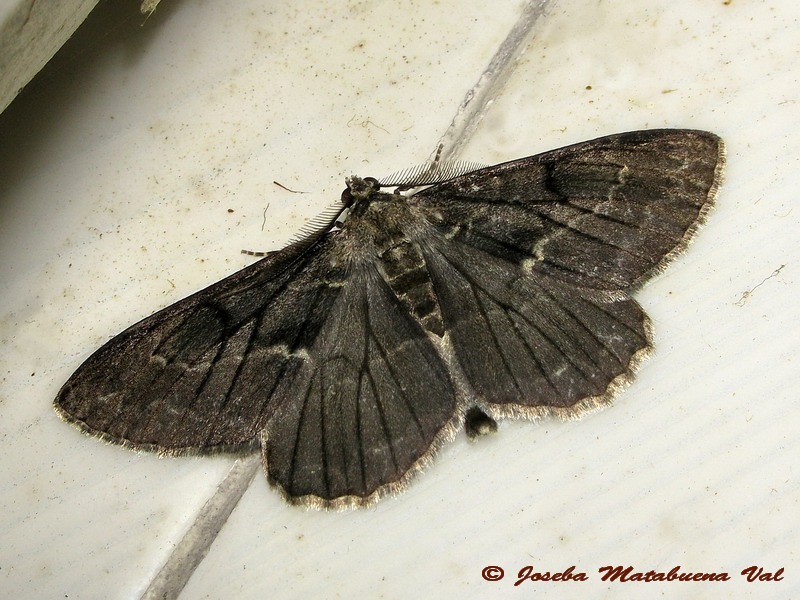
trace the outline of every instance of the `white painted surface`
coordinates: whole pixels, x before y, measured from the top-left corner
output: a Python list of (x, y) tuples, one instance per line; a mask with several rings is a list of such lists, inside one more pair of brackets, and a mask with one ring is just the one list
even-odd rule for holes
[(97, 3), (97, 0), (60, 0), (56, 2), (37, 2), (37, 0), (0, 0), (0, 113), (4, 110), (24, 87), (44, 66), (82, 23)]
[[(539, 30), (514, 74), (461, 156), (489, 164), (620, 131), (654, 127), (689, 127), (713, 130), (728, 142), (728, 167), (716, 210), (686, 255), (637, 296), (655, 322), (657, 350), (613, 407), (575, 422), (502, 423), (500, 434), (474, 445), (458, 438), (404, 494), (366, 510), (344, 513), (308, 512), (283, 504), (259, 473), (186, 588), (182, 598), (391, 598), (424, 597), (787, 598), (800, 595), (798, 516), (797, 304), (798, 70), (796, 2), (641, 2), (561, 0)], [(0, 384), (1, 498), (0, 591), (4, 597), (137, 598), (233, 464), (229, 458), (161, 459), (102, 444), (59, 421), (49, 406), (61, 383), (96, 347), (125, 326), (251, 262), (239, 249), (276, 249), (326, 205), (338, 199), (346, 174), (382, 175), (426, 160), (463, 98), (515, 22), (520, 3), (431, 2), (174, 2), (164, 2), (143, 28), (128, 22), (80, 52), (0, 118), (0, 203), (4, 369)], [(721, 583), (620, 584), (599, 581), (599, 567), (618, 564), (646, 570), (728, 571), (733, 580)], [(518, 569), (529, 564), (549, 572), (576, 565), (591, 581), (513, 585)], [(786, 569), (783, 582), (745, 584), (738, 572), (751, 565)], [(485, 582), (480, 571), (489, 564), (506, 569), (504, 581)], [(272, 185), (272, 181), (313, 193), (295, 196)]]

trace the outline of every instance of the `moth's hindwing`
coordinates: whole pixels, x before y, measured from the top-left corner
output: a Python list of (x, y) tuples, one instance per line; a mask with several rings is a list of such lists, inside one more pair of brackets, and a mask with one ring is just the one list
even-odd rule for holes
[(491, 255), (481, 250), (442, 238), (430, 246), (426, 256), (443, 317), (443, 321), (466, 379), (482, 405), (490, 408), (493, 417), (539, 417), (549, 414), (570, 417), (607, 402), (620, 387), (629, 381), (632, 373), (651, 348), (650, 322), (635, 300), (588, 292), (543, 273), (525, 273), (518, 265)]
[(457, 414), (455, 394), (448, 371), (419, 322), (411, 316), (373, 264), (364, 264), (352, 272), (311, 352), (312, 359), (304, 363), (296, 375), (282, 383), (274, 399), (281, 408), (262, 433), (265, 462), (271, 480), (279, 485), (289, 499), (298, 498), (313, 504), (360, 504), (374, 495), (402, 487), (416, 468), (423, 465), (431, 450), (452, 433), (451, 422)]

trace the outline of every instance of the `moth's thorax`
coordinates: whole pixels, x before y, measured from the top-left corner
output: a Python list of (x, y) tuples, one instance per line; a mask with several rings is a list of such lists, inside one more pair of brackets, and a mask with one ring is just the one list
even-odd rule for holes
[(353, 183), (347, 181), (354, 200), (340, 234), (341, 247), (346, 254), (344, 258), (351, 266), (375, 268), (397, 296), (422, 323), (427, 330), (441, 337), (444, 332), (438, 301), (434, 292), (423, 254), (419, 243), (433, 233), (431, 226), (418, 209), (410, 205), (406, 197), (373, 189), (364, 192), (360, 184), (363, 180)]
[(356, 184), (353, 180), (364, 183), (366, 181), (351, 177), (348, 181), (352, 204), (342, 228), (342, 234), (347, 240), (353, 251), (363, 250), (373, 256), (383, 248), (392, 245), (399, 239), (418, 236), (420, 227), (425, 225), (422, 218), (409, 204), (405, 196), (380, 191), (376, 188), (364, 188)]

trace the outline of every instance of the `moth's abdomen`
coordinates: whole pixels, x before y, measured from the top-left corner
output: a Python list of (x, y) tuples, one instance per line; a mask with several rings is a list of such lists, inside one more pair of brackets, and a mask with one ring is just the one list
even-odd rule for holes
[(379, 255), (388, 284), (399, 298), (407, 305), (409, 309), (422, 323), (426, 330), (435, 334), (440, 337), (444, 335), (444, 328), (437, 298), (432, 286), (429, 273), (423, 256), (416, 244), (408, 239), (400, 239), (380, 251)]

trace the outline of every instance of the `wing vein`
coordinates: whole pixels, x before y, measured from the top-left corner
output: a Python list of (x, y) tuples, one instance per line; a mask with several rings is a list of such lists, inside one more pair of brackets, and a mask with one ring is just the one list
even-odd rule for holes
[[(649, 262), (651, 261), (645, 256), (630, 249), (623, 247), (581, 230), (567, 222), (563, 222), (545, 213), (537, 213), (541, 218), (563, 228), (574, 232), (580, 236), (592, 241), (596, 242), (601, 245), (609, 246), (636, 258)], [(578, 246), (579, 251), (585, 256), (591, 256), (591, 253)]]
[(290, 463), (289, 476), (289, 483), (290, 487), (294, 486), (296, 471), (295, 472), (296, 460), (300, 443), (302, 425), (305, 418), (306, 408), (313, 384), (315, 372), (313, 372), (309, 379), (300, 409), (300, 413), (296, 430)]
[(651, 233), (670, 240), (674, 242), (676, 237), (673, 233), (671, 233), (666, 230), (657, 227), (653, 227), (651, 222), (646, 227), (641, 223), (619, 219), (611, 215), (605, 213), (599, 212), (595, 209), (586, 208), (567, 198), (565, 204), (588, 215), (591, 215), (601, 220), (633, 228), (642, 231)]
[(369, 340), (375, 337), (372, 331), (371, 321), (369, 315), (369, 306), (365, 294), (364, 298), (365, 330), (365, 334), (367, 338), (365, 346), (367, 350), (367, 373), (374, 396), (375, 400), (375, 404), (379, 414), (381, 423), (381, 427), (389, 449), (391, 458), (396, 470), (400, 470), (399, 469), (391, 439), (389, 433), (384, 410), (378, 390), (378, 387), (375, 381), (369, 365)]
[(223, 400), (217, 410), (210, 428), (206, 436), (206, 444), (217, 432), (221, 422), (221, 416), (224, 410), (228, 405), (232, 391), (248, 359), (250, 351), (258, 330), (262, 322), (264, 313), (263, 312), (258, 315), (248, 338), (246, 346), (242, 353), (234, 374), (230, 379), (226, 390), (222, 397)]
[[(542, 329), (524, 315), (509, 305), (492, 294), (471, 277), (468, 273), (461, 269), (446, 256), (442, 255), (445, 260), (470, 283), (482, 291), (499, 306), (504, 310), (510, 311), (518, 316), (541, 335), (575, 370), (579, 372), (590, 382), (592, 378), (570, 357), (569, 352), (566, 351), (558, 344)], [(495, 344), (499, 347), (496, 337), (487, 321)], [(502, 356), (505, 368), (509, 369), (504, 357)], [(486, 318), (482, 308), (481, 308), (482, 317)], [(515, 378), (515, 386), (519, 388)], [(514, 377), (510, 370), (509, 373)]]
[[(404, 388), (400, 383), (400, 379), (389, 358), (388, 354), (383, 346), (377, 338), (373, 336), (376, 346), (391, 376), (394, 383), (405, 403), (409, 413), (413, 418), (416, 425), (423, 439), (426, 437), (418, 416), (415, 411)], [(413, 337), (410, 341), (417, 345), (417, 341)], [(389, 289), (389, 285), (381, 278), (381, 282), (386, 284)], [(402, 312), (404, 317), (406, 312)]]
[[(587, 333), (601, 346), (607, 351), (609, 355), (614, 357), (621, 366), (623, 365), (623, 359), (611, 348), (604, 343), (603, 339), (598, 336), (590, 328), (586, 326), (585, 322), (572, 311), (564, 304), (560, 303), (556, 296), (542, 286), (538, 285), (540, 292), (547, 296), (567, 314)], [(600, 366), (595, 360), (591, 353), (587, 352), (580, 343), (578, 346), (583, 353), (598, 369), (602, 370)], [(599, 309), (599, 305), (595, 303), (591, 304)], [(608, 314), (604, 310), (604, 314)]]
[(480, 314), (486, 325), (493, 342), (497, 350), (503, 364), (504, 368), (509, 375), (521, 397), (526, 397), (521, 388), (517, 379), (509, 364), (506, 356), (489, 319), (485, 309), (474, 286), (468, 280), (474, 298)]
[(365, 342), (365, 349), (362, 361), (362, 367), (358, 379), (356, 395), (356, 428), (359, 463), (363, 488), (365, 491), (367, 487), (366, 478), (366, 468), (363, 444), (363, 436), (361, 428), (361, 401), (362, 387), (366, 371), (366, 361), (368, 355), (366, 349), (366, 339)]
[(543, 367), (542, 363), (538, 358), (534, 349), (530, 345), (523, 333), (519, 328), (519, 324), (515, 321), (506, 313), (507, 318), (511, 324), (518, 337), (526, 347), (530, 356), (537, 366), (547, 383), (558, 396), (560, 392)]
[(618, 318), (612, 313), (606, 310), (601, 304), (596, 305), (599, 310), (621, 325), (626, 329), (632, 333), (646, 344), (650, 343), (646, 336), (643, 336), (640, 332), (629, 325), (622, 320)]
[(322, 461), (322, 467), (323, 477), (326, 493), (326, 497), (330, 497), (331, 493), (330, 476), (328, 469), (328, 450), (326, 446), (325, 423), (325, 403), (324, 376), (318, 386), (319, 392), (320, 427), (320, 442)]

